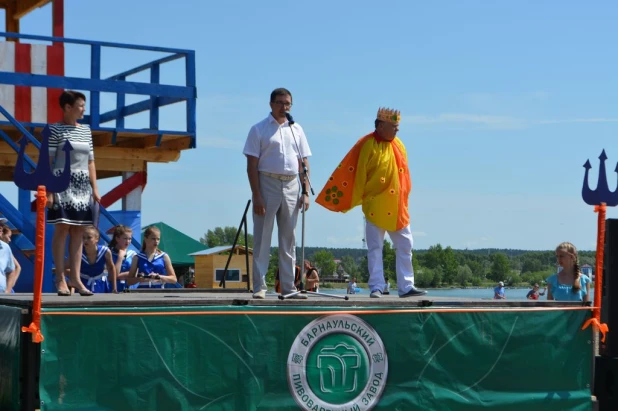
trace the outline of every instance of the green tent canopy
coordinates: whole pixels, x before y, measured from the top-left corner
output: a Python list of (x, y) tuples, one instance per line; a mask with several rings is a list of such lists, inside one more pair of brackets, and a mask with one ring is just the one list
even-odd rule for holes
[(190, 266), (194, 264), (194, 258), (188, 254), (208, 249), (209, 247), (192, 238), (170, 226), (162, 222), (155, 223), (143, 226), (141, 235), (142, 243), (145, 229), (151, 226), (157, 227), (161, 233), (161, 240), (159, 244), (159, 248), (170, 256), (171, 261), (174, 266)]

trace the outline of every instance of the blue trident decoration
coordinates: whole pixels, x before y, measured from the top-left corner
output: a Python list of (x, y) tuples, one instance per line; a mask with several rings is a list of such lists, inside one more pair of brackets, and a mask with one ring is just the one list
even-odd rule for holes
[(65, 153), (65, 160), (63, 172), (58, 176), (54, 176), (51, 167), (49, 159), (49, 138), (50, 132), (47, 126), (42, 133), (42, 141), (39, 152), (39, 159), (35, 170), (31, 173), (24, 171), (24, 160), (25, 150), (28, 143), (28, 138), (22, 137), (20, 143), (20, 148), (14, 172), (14, 181), (17, 186), (23, 189), (34, 191), (40, 186), (45, 186), (47, 192), (58, 193), (65, 191), (69, 187), (71, 177), (70, 170), (70, 152), (73, 148), (68, 140), (65, 143), (63, 150)]
[[(595, 190), (591, 190), (588, 183), (588, 179), (589, 171), (592, 167), (589, 160), (587, 160), (583, 167), (586, 169), (582, 191), (583, 200), (590, 205), (600, 205), (604, 203), (608, 206), (614, 206), (618, 205), (618, 187), (613, 192), (609, 189), (606, 172), (605, 162), (608, 158), (604, 149), (599, 157), (600, 163), (599, 173), (597, 186)], [(618, 174), (618, 163), (615, 170)]]

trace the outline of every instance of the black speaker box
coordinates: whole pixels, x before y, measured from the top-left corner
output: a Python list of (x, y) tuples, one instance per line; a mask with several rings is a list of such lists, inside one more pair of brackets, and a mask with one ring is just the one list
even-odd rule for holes
[(599, 351), (600, 355), (610, 357), (618, 357), (618, 219), (606, 219), (603, 275), (602, 282), (601, 315), (601, 322), (608, 325), (609, 331), (606, 335), (606, 339), (605, 343), (601, 343)]

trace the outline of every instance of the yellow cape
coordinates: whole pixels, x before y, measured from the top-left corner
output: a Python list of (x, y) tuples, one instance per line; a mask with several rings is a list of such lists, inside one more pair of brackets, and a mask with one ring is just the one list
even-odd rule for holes
[(348, 153), (330, 177), (326, 185), (319, 194), (316, 202), (329, 210), (339, 212), (346, 212), (360, 204), (368, 221), (387, 231), (397, 231), (409, 225), (408, 198), (411, 188), (411, 180), (407, 162), (406, 148), (397, 136), (392, 142), (381, 140), (374, 132), (361, 138)]

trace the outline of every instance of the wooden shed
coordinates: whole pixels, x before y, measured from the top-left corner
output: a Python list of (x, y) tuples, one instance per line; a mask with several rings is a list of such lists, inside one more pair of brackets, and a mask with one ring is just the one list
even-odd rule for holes
[[(251, 269), (253, 262), (253, 254), (252, 250), (240, 245), (236, 246), (232, 252), (232, 245), (224, 245), (193, 253), (189, 255), (194, 257), (195, 279), (198, 288), (220, 288), (219, 284), (222, 278), (230, 251), (233, 253), (228, 269), (226, 280), (226, 288), (230, 289), (247, 289), (247, 283), (251, 280), (247, 274), (246, 254), (249, 253), (249, 266)], [(248, 288), (253, 288), (251, 283)]]

